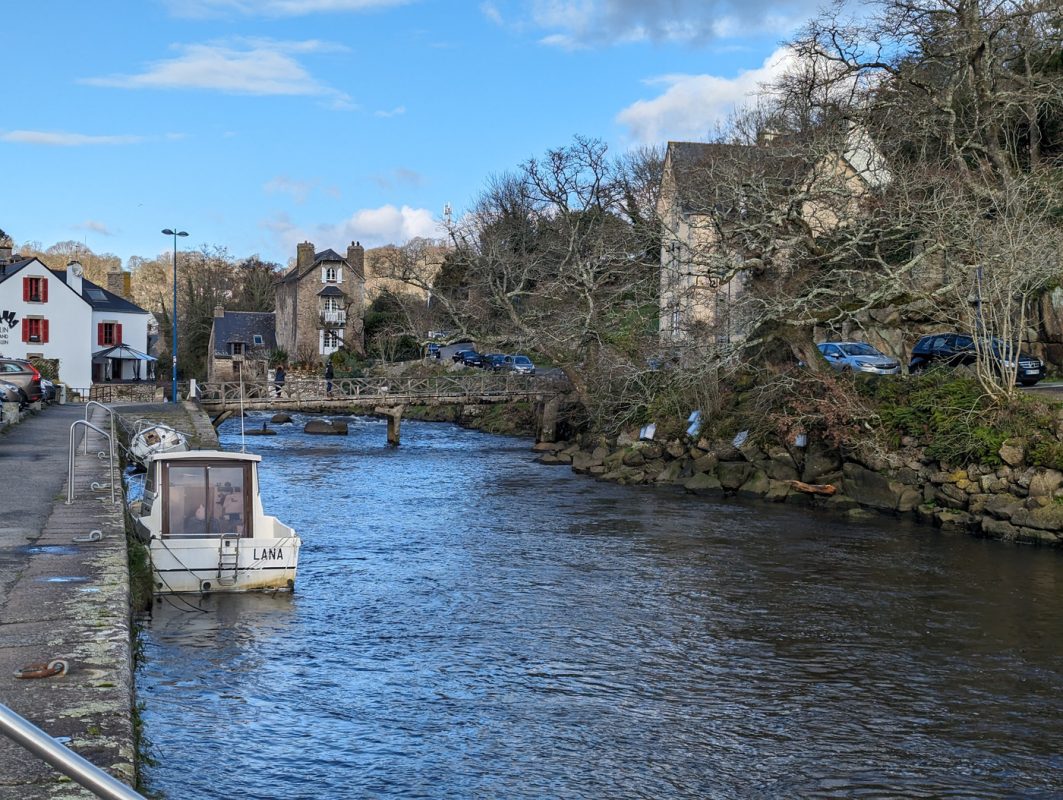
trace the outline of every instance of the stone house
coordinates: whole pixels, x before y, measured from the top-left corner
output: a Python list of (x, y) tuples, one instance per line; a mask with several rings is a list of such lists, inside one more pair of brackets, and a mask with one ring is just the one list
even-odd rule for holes
[[(795, 190), (812, 197), (800, 206), (800, 215), (815, 236), (831, 231), (858, 212), (859, 199), (872, 189), (886, 184), (890, 177), (882, 157), (866, 132), (854, 127), (847, 130), (838, 147), (812, 160), (781, 141), (766, 140), (754, 145), (713, 144), (689, 142), (668, 142), (657, 206), (662, 228), (661, 245), (659, 335), (662, 343), (676, 343), (708, 331), (720, 341), (731, 341), (742, 336), (751, 321), (742, 319), (739, 299), (748, 283), (749, 274), (740, 272), (728, 279), (727, 254), (722, 251), (722, 232), (729, 219), (776, 213)], [(756, 208), (755, 203), (772, 202), (771, 198), (778, 198), (778, 207)], [(838, 191), (807, 191), (813, 187), (838, 187)]]
[(267, 380), (270, 354), (277, 348), (275, 329), (275, 314), (271, 312), (246, 312), (226, 311), (222, 306), (216, 306), (210, 335), (207, 365), (207, 382), (244, 381)]
[(349, 244), (345, 257), (329, 249), (317, 253), (312, 242), (298, 244), (295, 263), (279, 277), (276, 286), (276, 343), (292, 360), (301, 361), (321, 360), (342, 348), (361, 354), (364, 350), (362, 313), (365, 301), (365, 250), (357, 241)]

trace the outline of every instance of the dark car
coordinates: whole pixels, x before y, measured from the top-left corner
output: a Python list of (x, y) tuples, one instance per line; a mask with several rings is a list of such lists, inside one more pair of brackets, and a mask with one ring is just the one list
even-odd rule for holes
[(51, 380), (41, 378), (42, 400), (46, 403), (51, 404), (57, 402), (57, 387)]
[(506, 354), (492, 353), (483, 356), (483, 368), (488, 371), (497, 372), (503, 370), (506, 364)]
[(22, 359), (0, 358), (0, 379), (20, 387), (26, 394), (31, 402), (42, 400), (41, 374), (31, 363)]
[(28, 399), (24, 391), (15, 384), (0, 380), (0, 402), (10, 402), (17, 403), (20, 407), (24, 407), (27, 403)]
[(474, 350), (463, 351), (461, 362), (466, 366), (483, 367), (483, 356)]
[(465, 353), (476, 352), (470, 349), (459, 349), (453, 353), (451, 357), (453, 362), (459, 363), (464, 361)]
[[(937, 364), (952, 366), (971, 365), (977, 361), (977, 348), (974, 338), (970, 335), (955, 333), (941, 333), (922, 337), (913, 348), (909, 371), (915, 373)], [(984, 341), (983, 350), (990, 354), (999, 373), (1015, 368), (1017, 382), (1027, 386), (1035, 384), (1046, 375), (1045, 363), (1030, 354), (1018, 351), (1017, 364), (1013, 355), (1018, 349), (994, 337)]]

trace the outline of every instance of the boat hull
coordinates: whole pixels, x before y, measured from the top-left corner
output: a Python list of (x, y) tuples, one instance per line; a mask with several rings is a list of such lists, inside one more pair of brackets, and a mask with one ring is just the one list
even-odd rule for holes
[(284, 538), (181, 538), (151, 539), (149, 546), (152, 563), (155, 594), (163, 594), (265, 591), (294, 591), (300, 542), (298, 535)]

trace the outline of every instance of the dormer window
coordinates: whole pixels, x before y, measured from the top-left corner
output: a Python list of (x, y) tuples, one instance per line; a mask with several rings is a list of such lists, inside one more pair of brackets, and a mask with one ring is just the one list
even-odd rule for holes
[(230, 345), (231, 351), (231, 355), (238, 356), (243, 354), (243, 342), (231, 342)]
[(253, 344), (257, 346), (261, 346), (265, 343), (262, 335), (255, 334), (253, 337)]
[(342, 269), (334, 266), (322, 267), (322, 283), (337, 283), (342, 281)]

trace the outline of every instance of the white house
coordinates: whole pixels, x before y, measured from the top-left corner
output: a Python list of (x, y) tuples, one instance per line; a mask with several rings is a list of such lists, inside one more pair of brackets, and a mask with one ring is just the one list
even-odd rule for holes
[(154, 359), (146, 355), (149, 313), (123, 298), (85, 279), (81, 265), (73, 261), (65, 271), (53, 270), (36, 258), (7, 260), (0, 257), (0, 354), (8, 357), (56, 360), (60, 380), (71, 387), (88, 389), (94, 382), (144, 380), (154, 376)]

